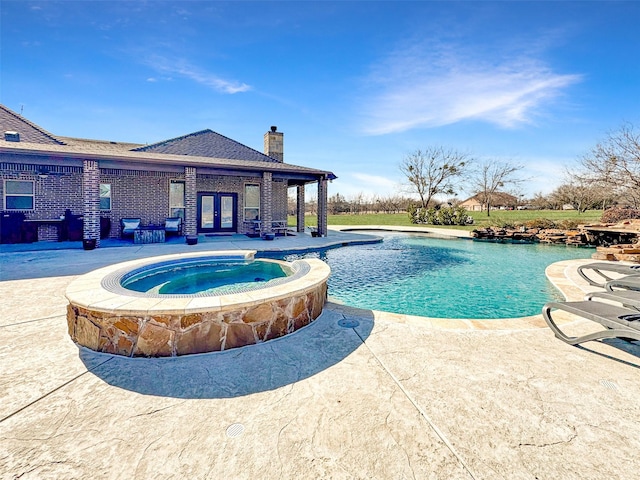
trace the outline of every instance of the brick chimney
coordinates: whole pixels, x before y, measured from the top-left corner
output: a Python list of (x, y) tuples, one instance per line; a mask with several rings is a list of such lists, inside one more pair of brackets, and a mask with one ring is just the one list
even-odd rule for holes
[(269, 156), (280, 162), (284, 162), (283, 155), (283, 132), (277, 132), (277, 126), (271, 126), (271, 130), (264, 134), (264, 153)]

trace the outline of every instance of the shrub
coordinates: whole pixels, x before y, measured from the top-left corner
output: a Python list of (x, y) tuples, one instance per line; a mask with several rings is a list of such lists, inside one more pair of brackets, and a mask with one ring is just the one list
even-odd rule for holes
[(407, 211), (410, 222), (414, 224), (418, 223), (418, 217), (417, 219), (418, 213), (418, 209), (415, 205), (411, 204), (408, 207)]
[(564, 230), (576, 230), (579, 224), (577, 220), (571, 219), (566, 219), (557, 223), (557, 227)]
[(612, 207), (614, 208), (607, 209), (603, 214), (601, 218), (601, 223), (618, 223), (625, 220), (632, 219), (640, 219), (640, 210), (631, 208)]
[(453, 211), (453, 224), (458, 225), (469, 225), (474, 223), (474, 219), (468, 213), (464, 207), (459, 206), (452, 209)]
[(556, 224), (552, 220), (544, 218), (539, 218), (526, 221), (524, 224), (526, 228), (531, 229), (535, 228), (540, 229), (551, 229), (556, 228)]
[(436, 208), (432, 207), (428, 209), (420, 208), (412, 205), (408, 209), (408, 215), (411, 223), (418, 224), (441, 225), (467, 225), (473, 223), (473, 218), (468, 215), (464, 207), (446, 207)]
[(493, 217), (488, 221), (488, 226), (497, 228), (508, 229), (513, 229), (517, 226), (513, 220), (508, 220), (503, 218), (497, 217)]

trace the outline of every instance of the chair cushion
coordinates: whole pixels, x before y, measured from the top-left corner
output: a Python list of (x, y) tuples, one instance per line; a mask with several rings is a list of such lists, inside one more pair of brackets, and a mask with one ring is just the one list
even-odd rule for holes
[(172, 218), (170, 219), (166, 219), (165, 224), (165, 229), (178, 229), (180, 225), (181, 222), (179, 218), (174, 219)]
[(123, 230), (128, 231), (137, 229), (140, 225), (141, 222), (140, 219), (122, 219), (122, 226)]

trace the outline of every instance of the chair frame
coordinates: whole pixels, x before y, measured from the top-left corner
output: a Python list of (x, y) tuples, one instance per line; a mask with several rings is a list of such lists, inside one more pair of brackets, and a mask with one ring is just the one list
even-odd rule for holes
[(617, 303), (627, 308), (634, 309), (640, 311), (640, 292), (629, 290), (624, 291), (622, 290), (615, 290), (617, 291), (597, 292), (593, 292), (586, 295), (584, 300), (597, 301), (605, 301)]
[[(589, 341), (610, 338), (620, 338), (636, 340), (640, 341), (640, 312), (634, 310), (597, 301), (586, 300), (575, 302), (550, 302), (544, 305), (542, 313), (544, 319), (557, 338), (571, 345), (575, 345)], [(577, 337), (570, 336), (561, 331), (551, 313), (553, 309), (560, 310), (596, 322), (603, 326), (604, 330)]]
[[(606, 283), (616, 279), (607, 275), (602, 271), (618, 273), (625, 275), (634, 275), (635, 272), (640, 275), (640, 265), (630, 265), (620, 264), (613, 262), (597, 262), (580, 266), (577, 270), (579, 275), (591, 285), (603, 288)], [(597, 281), (589, 277), (585, 272), (586, 270), (591, 270), (604, 280)]]
[[(178, 236), (182, 236), (183, 223), (184, 223), (181, 217), (167, 217), (165, 220), (164, 228), (165, 232), (165, 235), (169, 233), (171, 234), (175, 234)], [(175, 230), (171, 229), (167, 230), (166, 223), (170, 220), (179, 220), (177, 230)]]
[(286, 220), (283, 220), (279, 221), (272, 221), (272, 228), (273, 232), (277, 235), (287, 236), (288, 225)]
[[(137, 217), (125, 217), (120, 219), (121, 234), (121, 238), (134, 237), (136, 229), (141, 228), (142, 224), (141, 218)], [(125, 221), (138, 221), (138, 226), (133, 229), (125, 229), (124, 224)]]
[(640, 291), (640, 275), (629, 275), (627, 276), (609, 281), (604, 286), (607, 291), (612, 292), (619, 292), (615, 289), (620, 289), (634, 291)]

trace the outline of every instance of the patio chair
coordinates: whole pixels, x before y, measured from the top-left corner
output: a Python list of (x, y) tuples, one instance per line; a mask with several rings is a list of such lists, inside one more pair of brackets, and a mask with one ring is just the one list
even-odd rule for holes
[[(625, 275), (631, 275), (635, 272), (640, 275), (640, 265), (629, 265), (619, 264), (612, 262), (597, 262), (581, 266), (577, 269), (580, 276), (587, 281), (591, 286), (604, 287), (605, 283), (615, 279), (607, 275), (602, 271), (618, 273)], [(594, 279), (590, 278), (584, 271), (592, 271), (604, 280)]]
[[(640, 340), (640, 311), (598, 301), (586, 300), (574, 302), (550, 302), (544, 305), (542, 313), (544, 319), (557, 338), (571, 345), (575, 345), (589, 341), (610, 338), (619, 338), (631, 340)], [(552, 310), (561, 310), (569, 313), (600, 324), (605, 329), (578, 337), (569, 336), (561, 331), (552, 317)]]
[(136, 229), (140, 228), (141, 222), (141, 218), (120, 218), (121, 234), (121, 238), (133, 237)]
[(181, 217), (170, 217), (166, 218), (164, 226), (165, 236), (170, 234), (180, 236), (182, 233), (182, 221)]
[(279, 221), (274, 221), (272, 222), (272, 226), (273, 232), (277, 235), (287, 236), (288, 225), (287, 227), (287, 221), (283, 220)]

